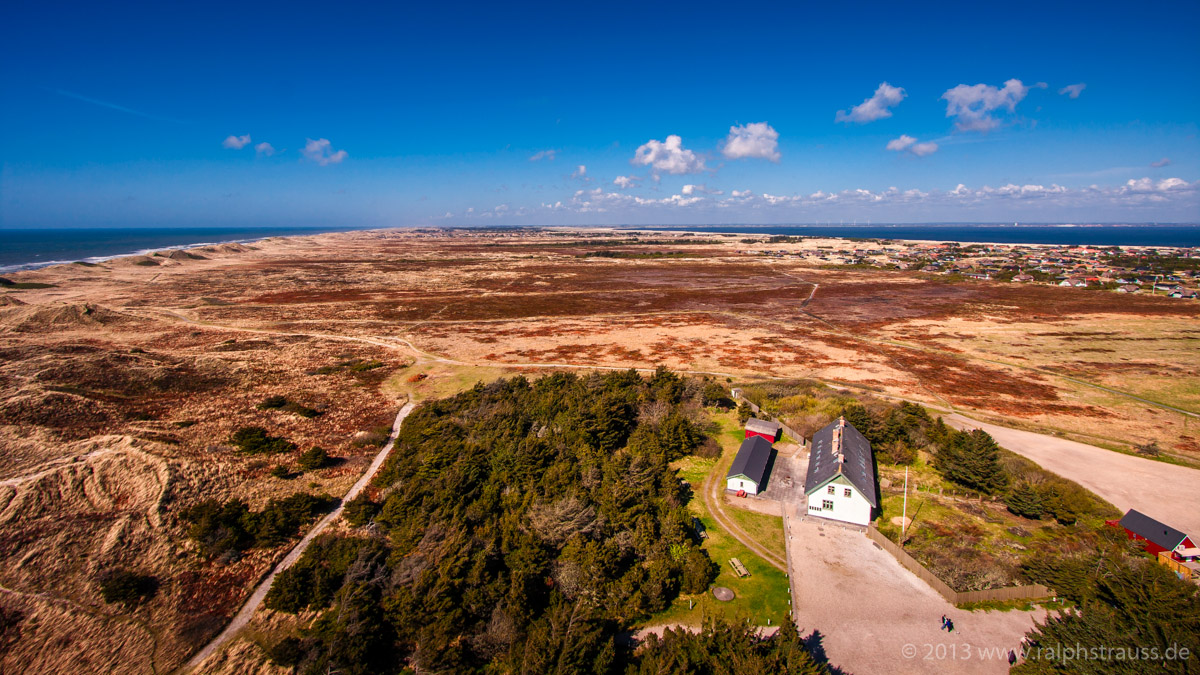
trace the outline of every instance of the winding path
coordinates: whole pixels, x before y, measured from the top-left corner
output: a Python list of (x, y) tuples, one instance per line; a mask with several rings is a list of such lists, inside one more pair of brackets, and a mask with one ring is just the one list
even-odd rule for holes
[(773, 566), (786, 573), (788, 569), (787, 561), (761, 546), (725, 513), (722, 499), (720, 475), (722, 463), (718, 461), (706, 478), (702, 489), (703, 499), (708, 511), (723, 529), (747, 548)]
[(191, 672), (246, 626), (264, 600), (276, 576), (297, 562), (312, 541), (340, 516), (346, 503), (358, 496), (381, 467), (394, 447), (403, 420), (417, 407), (411, 400), (402, 407), (394, 422), (388, 442), (377, 455), (361, 478), (350, 488), (336, 509), (322, 518), (309, 532), (260, 583), (238, 613), (224, 630), (191, 658), (183, 668), (182, 672)]

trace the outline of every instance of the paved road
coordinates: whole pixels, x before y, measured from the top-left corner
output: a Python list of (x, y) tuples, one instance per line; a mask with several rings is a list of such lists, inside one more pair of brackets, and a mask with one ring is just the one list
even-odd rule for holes
[(1110, 502), (1122, 511), (1133, 508), (1196, 537), (1200, 532), (1200, 470), (1193, 469), (1116, 452), (1065, 439), (983, 423), (957, 414), (944, 416), (947, 424), (958, 429), (982, 429), (993, 436), (1002, 447), (1033, 460), (1046, 469), (1078, 483)]
[[(1007, 651), (1019, 648), (1022, 636), (1032, 627), (1035, 618), (1042, 619), (1044, 611), (973, 612), (957, 609), (860, 532), (813, 520), (799, 521), (798, 505), (789, 504), (787, 517), (790, 578), (793, 594), (793, 617), (805, 637), (818, 630), (829, 663), (854, 673), (914, 673), (945, 674), (1008, 673)], [(940, 617), (946, 615), (955, 623), (955, 633), (940, 631)]]
[(410, 401), (401, 409), (394, 422), (389, 441), (377, 455), (361, 478), (352, 486), (336, 509), (320, 520), (317, 524), (262, 581), (231, 622), (221, 633), (191, 658), (183, 668), (184, 672), (191, 672), (241, 630), (247, 624), (263, 601), (277, 575), (298, 561), (311, 542), (332, 523), (341, 516), (345, 503), (355, 498), (366, 486), (370, 480), (381, 467), (394, 447), (395, 441), (403, 421), (417, 405)]

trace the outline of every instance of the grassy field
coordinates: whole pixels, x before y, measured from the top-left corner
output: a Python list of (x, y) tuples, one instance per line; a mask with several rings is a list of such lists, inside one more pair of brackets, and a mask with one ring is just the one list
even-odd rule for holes
[(516, 375), (518, 371), (496, 367), (460, 365), (435, 362), (417, 364), (396, 372), (383, 386), (385, 392), (407, 396), (420, 400), (448, 397), (469, 389), (479, 382), (487, 383), (502, 377)]
[[(701, 626), (706, 618), (719, 618), (736, 623), (750, 622), (755, 625), (778, 625), (787, 620), (789, 605), (788, 581), (786, 575), (743, 546), (721, 528), (708, 512), (699, 492), (707, 475), (729, 465), (728, 447), (740, 428), (733, 414), (714, 415), (721, 428), (717, 438), (727, 453), (720, 461), (709, 458), (687, 457), (675, 463), (681, 477), (692, 485), (694, 495), (688, 506), (690, 511), (701, 520), (708, 534), (702, 545), (712, 560), (722, 567), (713, 585), (727, 587), (734, 591), (736, 598), (728, 603), (718, 601), (709, 593), (694, 595), (681, 595), (669, 609), (646, 620), (642, 625), (679, 624)], [(777, 546), (782, 556), (784, 547), (781, 518), (731, 508), (725, 511), (752, 535), (764, 537), (758, 540), (773, 550)], [(728, 560), (737, 557), (751, 574), (744, 578), (737, 578)]]

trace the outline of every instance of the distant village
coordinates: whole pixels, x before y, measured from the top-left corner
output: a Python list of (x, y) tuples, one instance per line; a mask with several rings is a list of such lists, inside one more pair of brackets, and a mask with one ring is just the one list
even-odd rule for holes
[[(874, 240), (863, 246), (854, 248), (819, 247), (815, 250), (746, 250), (741, 253), (800, 259), (815, 264), (838, 265), (858, 265), (889, 269), (914, 270), (943, 275), (956, 275), (970, 279), (1020, 283), (1036, 283), (1126, 293), (1154, 294), (1174, 298), (1195, 300), (1200, 286), (1200, 248), (1125, 246), (1069, 246), (1033, 245), (881, 242)], [(765, 240), (743, 239), (743, 243), (789, 243), (794, 237), (773, 237)]]

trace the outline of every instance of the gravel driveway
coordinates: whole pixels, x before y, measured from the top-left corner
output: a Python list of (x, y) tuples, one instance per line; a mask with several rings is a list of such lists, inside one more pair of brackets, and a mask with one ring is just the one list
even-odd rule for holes
[(983, 423), (955, 414), (944, 416), (947, 424), (957, 429), (982, 429), (993, 436), (1002, 447), (1033, 460), (1046, 469), (1078, 483), (1110, 502), (1123, 512), (1133, 508), (1195, 537), (1200, 535), (1200, 470), (1193, 469), (1120, 453), (1065, 439)]
[[(788, 504), (794, 614), (803, 636), (819, 630), (821, 644), (831, 664), (854, 673), (925, 673), (948, 674), (1007, 673), (1009, 649), (1019, 649), (1021, 638), (1045, 612), (971, 612), (957, 609), (859, 532), (811, 520), (801, 522), (796, 504)], [(941, 615), (949, 616), (955, 624), (954, 634), (940, 630)]]

